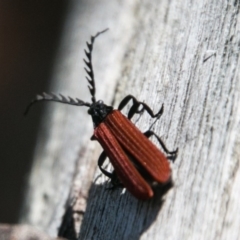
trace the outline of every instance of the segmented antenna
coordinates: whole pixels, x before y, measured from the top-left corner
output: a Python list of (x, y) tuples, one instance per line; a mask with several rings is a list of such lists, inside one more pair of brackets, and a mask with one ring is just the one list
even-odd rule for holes
[(70, 97), (66, 97), (61, 94), (47, 93), (45, 93), (45, 92), (41, 94), (36, 96), (27, 107), (25, 111), (24, 115), (26, 115), (33, 104), (40, 101), (53, 101), (62, 103), (67, 104), (79, 106), (85, 106), (90, 107), (91, 104), (83, 101), (79, 99), (78, 98), (74, 99)]
[[(86, 106), (90, 108), (91, 104), (87, 102), (84, 102), (78, 98), (74, 99), (70, 97), (66, 97), (60, 94), (48, 93), (43, 93), (41, 94), (36, 96), (30, 103), (27, 107), (25, 111), (24, 115), (26, 115), (31, 107), (31, 106), (37, 102), (44, 101), (53, 101), (71, 105), (82, 106)], [(108, 28), (98, 33), (94, 36), (91, 36), (91, 41), (90, 43), (86, 42), (88, 52), (84, 49), (87, 59), (87, 61), (83, 59), (85, 63), (88, 68), (84, 68), (88, 75), (87, 79), (90, 85), (88, 87), (92, 96), (92, 102), (94, 103), (96, 102), (95, 97), (95, 85), (94, 74), (92, 64), (92, 53), (94, 41), (99, 35), (107, 31), (109, 29)]]
[(107, 31), (108, 29), (108, 28), (102, 31), (97, 33), (95, 36), (91, 36), (91, 41), (90, 43), (86, 42), (88, 51), (84, 50), (87, 58), (87, 62), (85, 59), (83, 59), (85, 63), (88, 68), (84, 68), (86, 72), (88, 75), (88, 77), (86, 76), (87, 81), (89, 82), (90, 86), (88, 86), (90, 93), (92, 96), (92, 102), (94, 103), (96, 102), (95, 95), (96, 88), (95, 87), (94, 73), (92, 65), (92, 54), (93, 46), (95, 38), (96, 38), (101, 34)]

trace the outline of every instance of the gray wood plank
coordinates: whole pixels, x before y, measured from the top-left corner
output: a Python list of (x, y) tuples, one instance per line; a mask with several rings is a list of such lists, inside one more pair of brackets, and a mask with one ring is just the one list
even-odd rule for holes
[[(126, 94), (132, 94), (157, 111), (163, 102), (166, 110), (154, 129), (162, 138), (170, 150), (179, 147), (179, 156), (172, 166), (174, 186), (163, 198), (156, 197), (146, 202), (138, 201), (127, 193), (121, 194), (121, 190), (106, 191), (108, 184), (97, 168), (97, 159), (101, 149), (97, 144), (88, 140), (92, 133), (92, 124), (84, 109), (51, 104), (47, 107), (40, 133), (26, 201), (28, 208), (23, 219), (29, 223), (40, 226), (53, 236), (60, 225), (66, 201), (74, 210), (75, 228), (80, 234), (78, 239), (225, 239), (238, 239), (240, 220), (239, 214), (240, 182), (239, 162), (240, 158), (240, 118), (239, 44), (240, 40), (239, 1), (152, 1), (121, 1), (117, 2), (93, 1), (74, 2), (67, 21), (61, 49), (53, 76), (53, 90), (86, 100), (90, 99), (81, 64), (85, 42), (90, 36), (108, 26), (110, 31), (97, 39), (94, 51), (94, 67), (96, 75), (97, 97), (109, 104), (114, 99), (115, 107)], [(152, 121), (146, 114), (136, 123), (142, 130), (147, 130)]]

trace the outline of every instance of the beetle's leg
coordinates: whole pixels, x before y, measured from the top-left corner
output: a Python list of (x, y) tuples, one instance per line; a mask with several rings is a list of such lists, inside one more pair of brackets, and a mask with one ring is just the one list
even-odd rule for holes
[[(134, 114), (139, 113), (137, 114), (141, 113), (140, 114), (144, 112), (144, 111), (148, 111), (147, 112), (152, 118), (156, 118), (156, 122), (158, 120), (163, 113), (164, 109), (164, 106), (162, 105), (158, 112), (155, 114), (154, 115), (153, 111), (146, 103), (142, 102), (134, 102), (132, 107), (130, 109), (128, 114), (128, 118), (130, 119), (132, 118)], [(142, 107), (139, 111), (139, 106), (143, 106)]]
[(165, 145), (164, 143), (159, 136), (156, 135), (153, 131), (149, 130), (143, 133), (147, 138), (149, 138), (153, 135), (154, 135), (163, 149), (169, 156), (168, 155), (168, 159), (172, 161), (173, 162), (174, 162), (177, 156), (178, 151), (178, 147), (175, 151), (169, 151)]
[(117, 175), (115, 169), (112, 173), (112, 175), (111, 182), (112, 186), (107, 188), (107, 189), (112, 190), (119, 188), (124, 188), (124, 186), (120, 181)]
[(109, 189), (114, 189), (120, 187), (121, 187), (122, 189), (123, 185), (120, 181), (116, 174), (115, 170), (111, 173), (107, 171), (103, 168), (102, 167), (103, 164), (107, 157), (107, 155), (105, 151), (103, 151), (99, 157), (98, 161), (98, 165), (101, 171), (105, 176), (109, 177), (111, 181), (112, 187), (108, 188)]
[[(161, 107), (159, 111), (155, 114), (154, 114), (152, 109), (146, 104), (143, 102), (138, 101), (134, 96), (130, 95), (128, 95), (121, 101), (119, 105), (118, 110), (122, 110), (128, 103), (131, 99), (133, 102), (133, 104), (128, 113), (128, 119), (130, 119), (132, 118), (134, 114), (140, 114), (145, 111), (147, 111), (149, 115), (153, 118), (155, 118), (159, 119), (163, 112), (163, 104)], [(139, 107), (142, 106), (142, 107), (140, 110)]]
[(124, 98), (123, 98), (118, 107), (118, 111), (119, 109), (121, 111), (128, 103), (131, 99), (135, 99), (136, 101), (135, 97), (131, 96), (133, 95), (128, 95)]
[(103, 164), (107, 157), (107, 155), (105, 151), (103, 151), (99, 157), (98, 161), (98, 165), (100, 169), (103, 174), (111, 179), (113, 178), (113, 173), (111, 173), (107, 171), (103, 168), (102, 167)]

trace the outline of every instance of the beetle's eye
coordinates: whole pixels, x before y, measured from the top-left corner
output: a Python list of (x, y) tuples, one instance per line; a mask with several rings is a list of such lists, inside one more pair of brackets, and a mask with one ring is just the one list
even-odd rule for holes
[(98, 101), (99, 104), (103, 104), (103, 101), (101, 100)]

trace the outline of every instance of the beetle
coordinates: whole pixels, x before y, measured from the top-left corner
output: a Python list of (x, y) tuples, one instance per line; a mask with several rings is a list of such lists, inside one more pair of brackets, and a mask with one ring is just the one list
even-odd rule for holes
[[(96, 89), (95, 84), (94, 73), (92, 63), (92, 54), (94, 42), (97, 37), (109, 29), (106, 29), (91, 37), (90, 43), (86, 42), (87, 46), (87, 52), (85, 49), (85, 54), (87, 60), (83, 59), (87, 67), (85, 70), (87, 74), (88, 87), (91, 95), (91, 103), (85, 102), (77, 98), (66, 97), (60, 94), (49, 93), (44, 93), (35, 97), (26, 108), (25, 115), (34, 103), (42, 101), (53, 101), (72, 105), (89, 107), (88, 114), (91, 115), (94, 127), (94, 132), (91, 140), (97, 140), (104, 149), (98, 160), (98, 166), (103, 174), (110, 178), (113, 188), (118, 187), (124, 187), (134, 196), (138, 199), (145, 200), (151, 198), (154, 194), (152, 186), (156, 183), (161, 184), (167, 184), (171, 179), (171, 168), (168, 160), (174, 161), (177, 156), (178, 148), (174, 151), (169, 151), (161, 139), (150, 129), (153, 125), (159, 119), (163, 112), (163, 104), (158, 112), (154, 114), (152, 109), (146, 104), (137, 100), (134, 96), (129, 95), (124, 98), (119, 105), (117, 110), (114, 110), (112, 106), (107, 106), (102, 100), (96, 101), (95, 95)], [(143, 133), (131, 122), (131, 118), (136, 114), (142, 114), (145, 110), (155, 121), (152, 125), (149, 130)], [(148, 138), (152, 136), (155, 137), (165, 152), (168, 156), (168, 159)], [(107, 157), (108, 157), (114, 169), (113, 172), (109, 172), (103, 168), (103, 164)], [(129, 110), (127, 118), (120, 111), (132, 100), (132, 105)]]

